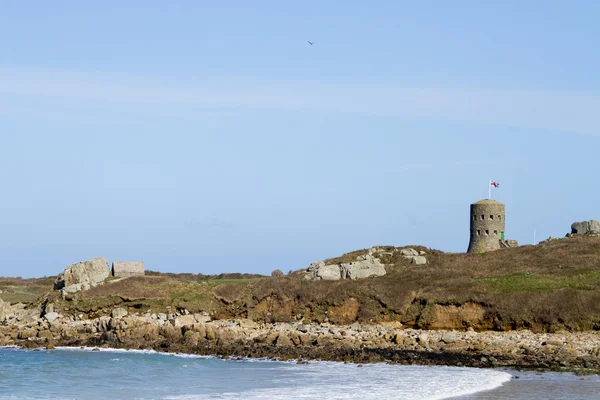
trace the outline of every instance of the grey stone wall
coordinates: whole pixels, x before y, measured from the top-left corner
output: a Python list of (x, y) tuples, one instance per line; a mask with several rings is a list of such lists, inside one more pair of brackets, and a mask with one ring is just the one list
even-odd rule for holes
[(470, 210), (470, 240), (467, 252), (472, 253), (478, 253), (496, 250), (501, 248), (500, 242), (503, 232), (505, 236), (505, 205), (494, 200), (482, 200), (471, 205)]
[(143, 261), (135, 261), (133, 262), (113, 262), (112, 267), (112, 275), (116, 277), (144, 276), (145, 274), (144, 265)]

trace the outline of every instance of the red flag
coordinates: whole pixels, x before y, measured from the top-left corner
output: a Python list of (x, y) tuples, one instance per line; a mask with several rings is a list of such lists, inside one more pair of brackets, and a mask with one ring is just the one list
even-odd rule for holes
[(500, 186), (500, 184), (496, 182), (492, 181), (490, 181), (490, 185), (496, 188)]

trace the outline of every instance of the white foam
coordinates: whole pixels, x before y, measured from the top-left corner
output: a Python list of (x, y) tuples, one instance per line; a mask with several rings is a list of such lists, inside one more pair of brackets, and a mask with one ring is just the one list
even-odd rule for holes
[(360, 369), (354, 364), (326, 363), (315, 363), (308, 365), (299, 365), (294, 368), (304, 370), (295, 372), (290, 379), (284, 378), (276, 382), (277, 388), (256, 389), (243, 392), (195, 395), (181, 395), (164, 397), (163, 400), (199, 400), (244, 398), (246, 400), (288, 400), (292, 394), (295, 399), (312, 399), (345, 400), (358, 398), (368, 400), (398, 399), (413, 400), (440, 400), (458, 396), (468, 395), (496, 388), (511, 379), (510, 373), (487, 369), (448, 367), (403, 366), (379, 364), (369, 364)]
[(80, 347), (60, 346), (55, 347), (56, 350), (67, 351), (96, 352), (119, 353), (136, 354), (152, 354), (184, 358), (207, 359), (216, 358), (213, 356), (197, 355), (193, 354), (181, 353), (176, 353), (158, 352), (151, 349), (147, 350), (131, 349), (107, 348), (91, 347)]

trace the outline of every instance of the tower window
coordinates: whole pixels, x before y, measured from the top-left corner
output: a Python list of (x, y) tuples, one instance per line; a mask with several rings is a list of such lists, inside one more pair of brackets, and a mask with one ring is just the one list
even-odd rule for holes
[(494, 215), (490, 215), (490, 219), (493, 220), (494, 219)]
[(484, 221), (485, 217), (482, 213), (481, 218), (482, 221), (483, 219)]
[(498, 220), (501, 220), (501, 215), (498, 215)]
[(486, 230), (485, 233), (487, 235), (489, 235), (489, 230)]
[(494, 230), (494, 235), (497, 236), (498, 235), (498, 231), (496, 230)]
[(479, 236), (481, 232), (482, 231), (478, 230), (476, 231), (478, 236)]
[(473, 219), (475, 222), (476, 218), (476, 215), (473, 215)]

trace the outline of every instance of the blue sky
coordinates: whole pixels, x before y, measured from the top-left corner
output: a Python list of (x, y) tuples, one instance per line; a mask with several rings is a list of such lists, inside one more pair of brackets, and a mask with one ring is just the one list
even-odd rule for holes
[(305, 267), (312, 261), (375, 245), (422, 245), (456, 253), (467, 250), (470, 203), (487, 197), (489, 179), (501, 182), (492, 196), (507, 205), (507, 237), (531, 244), (535, 228), (538, 239), (566, 234), (575, 220), (600, 219), (597, 163), (600, 146), (600, 59), (598, 49), (600, 2), (506, 1), (343, 2), (221, 1), (38, 2), (35, 6), (0, 0), (0, 168), (2, 220), (0, 234), (0, 275), (29, 277), (58, 274), (68, 264), (97, 256), (118, 260), (145, 260), (147, 270), (197, 273), (286, 271)]

